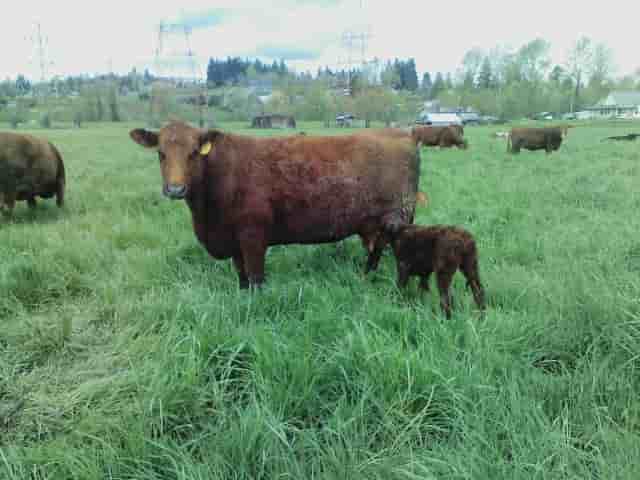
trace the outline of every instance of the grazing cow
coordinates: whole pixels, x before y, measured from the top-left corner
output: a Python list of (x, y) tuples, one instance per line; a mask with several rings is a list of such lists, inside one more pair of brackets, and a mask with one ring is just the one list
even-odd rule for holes
[(358, 234), (368, 252), (367, 272), (376, 268), (387, 241), (384, 229), (388, 222), (413, 223), (420, 170), (420, 159), (412, 140), (377, 136), (294, 136), (257, 138), (214, 130), (200, 130), (180, 122), (172, 122), (157, 132), (138, 129), (130, 131), (131, 139), (144, 146), (157, 149), (164, 183), (163, 192), (170, 199), (185, 199), (191, 211), (195, 234), (212, 257), (220, 259), (232, 257), (238, 275), (241, 288), (261, 284), (265, 279), (264, 264), (267, 248), (272, 245), (330, 243)]
[(452, 299), (449, 291), (453, 276), (459, 268), (467, 280), (467, 286), (472, 290), (475, 302), (482, 311), (485, 307), (484, 290), (480, 281), (478, 266), (478, 257), (476, 243), (472, 235), (464, 229), (452, 226), (436, 225), (427, 227), (415, 225), (389, 225), (387, 230), (395, 256), (397, 265), (397, 287), (404, 288), (407, 284), (410, 276), (421, 276), (420, 287), (425, 290), (429, 291), (429, 277), (433, 271), (436, 275), (441, 307), (448, 319), (450, 318)]
[(62, 158), (56, 147), (46, 140), (27, 135), (8, 132), (0, 132), (0, 208), (3, 202), (7, 210), (6, 214), (11, 214), (16, 201), (26, 200), (31, 208), (36, 206), (36, 197), (50, 198), (56, 196), (57, 205), (61, 207), (64, 203), (65, 179), (65, 171)]
[(468, 144), (460, 132), (462, 127), (455, 125), (447, 126), (414, 126), (411, 132), (416, 144), (421, 144), (425, 146), (438, 146), (442, 148), (448, 148), (454, 146), (463, 149), (468, 148)]
[(543, 128), (512, 128), (507, 139), (507, 151), (513, 153), (519, 153), (520, 149), (524, 148), (528, 150), (537, 150), (544, 149), (547, 154), (555, 150), (558, 150), (567, 131), (567, 127), (547, 127)]

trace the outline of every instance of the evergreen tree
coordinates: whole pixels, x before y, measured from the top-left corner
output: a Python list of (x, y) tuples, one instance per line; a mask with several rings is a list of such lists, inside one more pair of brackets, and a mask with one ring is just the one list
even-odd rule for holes
[(424, 72), (421, 84), (421, 88), (425, 93), (428, 97), (430, 94), (431, 90), (433, 86), (433, 83), (430, 75), (429, 72)]
[(413, 91), (417, 90), (418, 86), (418, 78), (414, 59), (410, 58), (405, 64), (404, 67), (405, 75), (403, 88), (408, 90)]

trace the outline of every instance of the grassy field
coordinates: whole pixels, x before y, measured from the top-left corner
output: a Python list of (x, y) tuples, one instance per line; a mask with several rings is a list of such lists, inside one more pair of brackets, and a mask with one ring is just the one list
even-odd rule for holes
[[(129, 124), (37, 132), (59, 145), (68, 169), (67, 205), (62, 211), (46, 200), (33, 212), (21, 201), (12, 220), (0, 222), (0, 478), (5, 479), (408, 479), (637, 479), (640, 469), (640, 152), (637, 142), (603, 143), (601, 137), (634, 130), (629, 126), (583, 126), (573, 129), (560, 151), (548, 156), (539, 151), (507, 156), (504, 142), (489, 138), (490, 127), (467, 128), (470, 150), (423, 150), (421, 189), (429, 194), (430, 206), (418, 210), (417, 223), (458, 223), (474, 233), (479, 243), (481, 275), (487, 289), (489, 308), (483, 322), (476, 317), (462, 278), (456, 278), (454, 293), (458, 305), (450, 322), (439, 313), (436, 293), (420, 296), (415, 284), (404, 294), (395, 289), (395, 263), (388, 251), (374, 275), (363, 279), (364, 253), (357, 239), (349, 239), (341, 251), (332, 245), (275, 247), (267, 256), (268, 286), (254, 294), (239, 290), (230, 261), (212, 261), (195, 240), (186, 204), (163, 199), (157, 158), (128, 139)], [(308, 133), (327, 132), (306, 125)]]

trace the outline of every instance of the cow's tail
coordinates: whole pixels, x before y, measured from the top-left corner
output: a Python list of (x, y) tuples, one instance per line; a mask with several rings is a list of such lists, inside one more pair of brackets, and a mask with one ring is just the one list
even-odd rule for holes
[(56, 202), (59, 208), (64, 205), (64, 195), (66, 180), (66, 175), (64, 165), (61, 154), (55, 146), (51, 142), (49, 144), (57, 160), (58, 165), (56, 179)]

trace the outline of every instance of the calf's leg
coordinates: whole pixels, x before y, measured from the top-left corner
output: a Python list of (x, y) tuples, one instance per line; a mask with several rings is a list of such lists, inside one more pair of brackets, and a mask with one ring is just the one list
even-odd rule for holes
[(447, 319), (451, 319), (451, 307), (452, 301), (450, 293), (450, 287), (455, 270), (441, 270), (437, 272), (437, 281), (440, 297), (440, 304), (442, 309), (445, 314)]
[(398, 288), (405, 288), (408, 282), (409, 278), (409, 267), (406, 263), (401, 261), (397, 261), (397, 284)]
[(469, 255), (464, 258), (462, 263), (461, 268), (463, 274), (467, 280), (467, 286), (471, 289), (476, 304), (480, 310), (485, 310), (485, 296), (483, 287), (480, 281), (477, 257), (474, 253), (473, 255)]
[(430, 291), (429, 283), (429, 279), (432, 272), (428, 271), (421, 276), (420, 285), (419, 283), (420, 288), (427, 292)]

